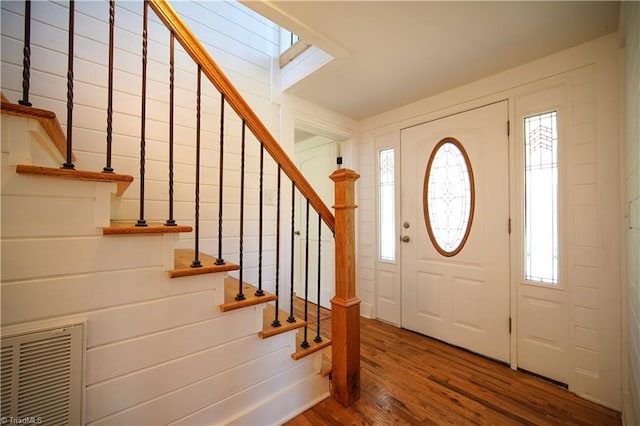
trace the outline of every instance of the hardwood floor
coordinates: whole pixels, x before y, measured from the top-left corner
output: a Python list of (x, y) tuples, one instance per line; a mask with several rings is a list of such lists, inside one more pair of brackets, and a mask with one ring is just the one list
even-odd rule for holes
[(514, 371), (506, 366), (432, 339), (373, 320), (361, 319), (361, 399), (346, 409), (331, 397), (286, 423), (290, 426), (329, 425), (362, 425), (415, 424), (434, 425), (448, 424), (531, 425), (564, 424), (593, 425), (621, 425), (620, 413), (582, 399), (562, 388), (526, 374)]

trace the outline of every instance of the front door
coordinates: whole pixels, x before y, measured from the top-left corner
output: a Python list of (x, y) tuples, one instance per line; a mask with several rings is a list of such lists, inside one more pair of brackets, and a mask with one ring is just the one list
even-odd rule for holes
[(504, 362), (510, 362), (509, 279), (510, 275), (509, 194), (509, 160), (507, 127), (508, 109), (507, 100), (402, 130), (401, 138), (402, 323), (403, 327)]

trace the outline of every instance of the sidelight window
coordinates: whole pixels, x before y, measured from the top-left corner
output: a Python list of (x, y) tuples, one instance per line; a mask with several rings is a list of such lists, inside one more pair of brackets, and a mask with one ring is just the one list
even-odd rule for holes
[(395, 204), (395, 177), (394, 148), (387, 148), (379, 151), (378, 156), (379, 208), (379, 259), (383, 261), (393, 262), (396, 258)]
[(551, 284), (558, 284), (558, 144), (557, 111), (553, 111), (524, 118), (524, 124), (525, 198), (525, 232), (524, 269), (525, 279), (530, 281)]

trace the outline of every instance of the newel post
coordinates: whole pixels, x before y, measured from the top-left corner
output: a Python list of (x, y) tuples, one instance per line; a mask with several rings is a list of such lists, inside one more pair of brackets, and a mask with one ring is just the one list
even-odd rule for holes
[(332, 396), (344, 406), (349, 406), (360, 398), (360, 301), (356, 295), (355, 284), (355, 211), (356, 207), (354, 193), (355, 181), (360, 177), (357, 173), (348, 169), (338, 169), (330, 177), (335, 183), (335, 295), (332, 299)]

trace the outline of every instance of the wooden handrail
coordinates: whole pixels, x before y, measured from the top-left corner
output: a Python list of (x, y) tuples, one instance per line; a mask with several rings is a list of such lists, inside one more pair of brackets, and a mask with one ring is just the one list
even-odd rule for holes
[(223, 94), (227, 102), (241, 119), (245, 120), (247, 126), (259, 141), (263, 143), (266, 150), (281, 167), (283, 171), (294, 183), (303, 196), (309, 199), (311, 206), (321, 215), (322, 219), (333, 233), (335, 229), (335, 217), (316, 192), (254, 112), (230, 81), (211, 57), (207, 51), (166, 0), (148, 0), (150, 6), (165, 25), (172, 33), (192, 59), (199, 65), (204, 73), (219, 92)]

